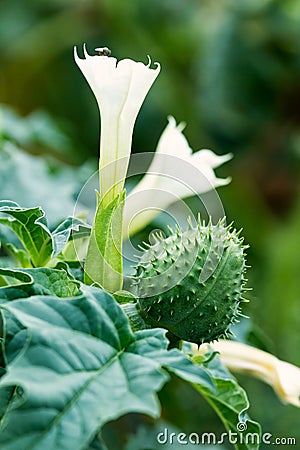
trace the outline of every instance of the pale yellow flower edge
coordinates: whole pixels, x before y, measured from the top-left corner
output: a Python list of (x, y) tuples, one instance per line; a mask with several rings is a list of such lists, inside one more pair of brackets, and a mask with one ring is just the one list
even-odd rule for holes
[(248, 345), (239, 342), (226, 340), (220, 340), (209, 344), (205, 344), (199, 347), (193, 343), (192, 346), (194, 356), (198, 355), (202, 355), (208, 352), (210, 347), (219, 352), (221, 360), (228, 369), (237, 372), (247, 373), (256, 377), (271, 385), (279, 397), (284, 403), (288, 403), (300, 408), (300, 368), (277, 358), (273, 355), (269, 353)]

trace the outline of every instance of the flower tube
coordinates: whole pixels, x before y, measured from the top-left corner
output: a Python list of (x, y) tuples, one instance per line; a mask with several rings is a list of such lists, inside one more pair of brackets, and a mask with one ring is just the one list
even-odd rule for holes
[(175, 119), (170, 116), (168, 124), (161, 136), (151, 164), (146, 174), (127, 197), (124, 212), (124, 238), (135, 233), (146, 226), (159, 212), (164, 210), (172, 203), (178, 199), (207, 192), (219, 186), (225, 185), (230, 182), (230, 178), (222, 179), (216, 177), (214, 169), (232, 158), (231, 154), (219, 156), (209, 150), (201, 150), (193, 153), (183, 133), (184, 124), (176, 125)]

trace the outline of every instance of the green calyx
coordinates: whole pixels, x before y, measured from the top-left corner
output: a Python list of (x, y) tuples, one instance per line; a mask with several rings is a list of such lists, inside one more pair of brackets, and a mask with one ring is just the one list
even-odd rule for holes
[(218, 339), (227, 336), (230, 325), (235, 322), (240, 314), (240, 303), (243, 299), (245, 263), (244, 245), (237, 232), (226, 226), (224, 219), (216, 225), (199, 225), (186, 231), (176, 230), (168, 238), (157, 237), (156, 243), (145, 250), (136, 268), (135, 283), (137, 288), (138, 304), (138, 312), (149, 326), (165, 328), (179, 339), (200, 344)]

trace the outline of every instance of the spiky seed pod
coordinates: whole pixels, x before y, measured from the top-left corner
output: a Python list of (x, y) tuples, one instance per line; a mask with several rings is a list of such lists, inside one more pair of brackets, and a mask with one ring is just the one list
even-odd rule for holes
[(158, 236), (155, 244), (145, 250), (143, 255), (136, 267), (135, 282), (137, 287), (138, 303), (138, 309), (145, 322), (154, 327), (164, 327), (175, 336), (181, 339), (199, 344), (227, 336), (229, 326), (236, 321), (240, 313), (239, 305), (241, 301), (244, 288), (245, 257), (244, 252), (245, 247), (237, 232), (226, 225), (224, 219), (216, 225), (209, 224), (205, 226), (198, 223), (197, 227), (184, 231), (177, 230), (168, 237), (164, 239)]

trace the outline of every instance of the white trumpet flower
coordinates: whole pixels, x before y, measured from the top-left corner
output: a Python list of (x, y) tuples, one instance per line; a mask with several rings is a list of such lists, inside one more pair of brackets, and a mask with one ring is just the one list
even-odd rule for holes
[(207, 192), (219, 186), (225, 185), (230, 182), (231, 178), (221, 179), (216, 177), (214, 169), (232, 158), (231, 154), (219, 156), (209, 150), (204, 149), (193, 153), (182, 131), (186, 125), (182, 123), (177, 126), (175, 119), (170, 116), (168, 124), (161, 136), (151, 164), (146, 174), (128, 196), (126, 202), (124, 212), (124, 238), (137, 232), (150, 222), (159, 212), (164, 210), (172, 203), (179, 199), (193, 195)]
[(99, 105), (101, 120), (100, 156), (99, 164), (100, 184), (100, 197), (105, 199), (104, 204), (108, 204), (122, 191), (130, 157), (133, 130), (136, 118), (142, 104), (150, 88), (160, 71), (160, 66), (157, 62), (155, 70), (150, 68), (151, 61), (146, 65), (140, 62), (136, 62), (130, 59), (125, 59), (117, 62), (116, 58), (108, 56), (111, 52), (107, 49), (96, 49), (101, 54), (93, 56), (89, 55), (84, 44), (84, 59), (79, 58), (76, 47), (74, 47), (74, 57), (76, 62), (89, 84)]
[[(251, 346), (238, 342), (226, 340), (211, 343), (212, 348), (220, 353), (221, 360), (228, 369), (238, 372), (248, 373), (262, 380), (272, 386), (276, 393), (285, 403), (289, 403), (300, 408), (300, 368), (297, 367), (287, 362), (283, 361), (268, 353)], [(193, 344), (193, 354), (203, 354), (208, 350), (208, 346), (203, 344), (198, 351), (197, 345)]]

